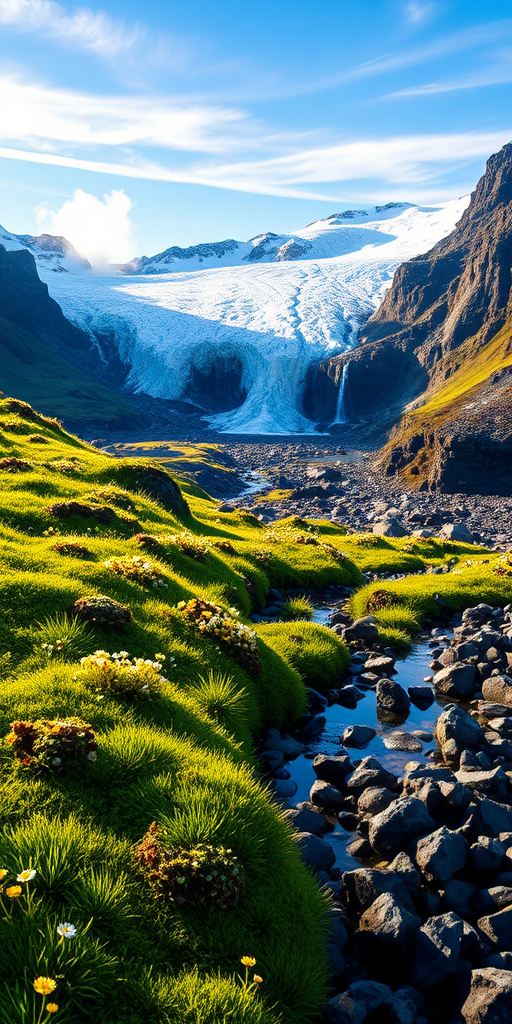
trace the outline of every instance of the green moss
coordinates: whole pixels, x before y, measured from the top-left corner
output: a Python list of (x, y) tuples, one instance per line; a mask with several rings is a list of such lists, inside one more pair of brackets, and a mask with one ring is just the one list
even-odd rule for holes
[(339, 682), (350, 661), (350, 654), (344, 642), (333, 632), (313, 623), (295, 622), (289, 623), (263, 624), (257, 627), (259, 635), (297, 671), (306, 685), (325, 692)]

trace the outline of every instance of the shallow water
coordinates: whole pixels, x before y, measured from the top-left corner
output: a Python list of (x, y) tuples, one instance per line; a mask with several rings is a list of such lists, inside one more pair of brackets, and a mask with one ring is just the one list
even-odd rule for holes
[[(369, 755), (375, 756), (384, 767), (398, 775), (403, 774), (405, 766), (411, 760), (428, 763), (428, 752), (436, 749), (435, 741), (423, 742), (423, 752), (415, 752), (390, 750), (385, 747), (382, 736), (395, 731), (412, 732), (417, 729), (433, 732), (436, 721), (443, 707), (436, 701), (426, 710), (421, 710), (412, 703), (407, 718), (398, 720), (391, 724), (378, 720), (375, 692), (369, 688), (355, 709), (348, 709), (338, 704), (331, 704), (323, 713), (327, 721), (324, 729), (320, 736), (308, 742), (306, 752), (290, 762), (286, 766), (298, 788), (292, 804), (309, 799), (309, 790), (317, 778), (312, 766), (312, 756), (319, 754), (337, 755), (341, 746), (341, 735), (348, 725), (367, 725), (376, 730), (377, 734), (363, 749), (350, 748), (351, 759), (355, 762)], [(432, 649), (427, 641), (414, 646), (410, 654), (405, 658), (397, 661), (395, 666), (396, 672), (390, 677), (406, 690), (410, 686), (432, 684), (424, 680), (433, 676), (428, 664), (432, 659)], [(326, 839), (333, 845), (337, 858), (337, 866), (344, 870), (356, 867), (358, 862), (346, 851), (346, 847), (352, 840), (353, 834), (347, 832), (338, 825), (335, 832), (327, 834)], [(331, 608), (327, 607), (315, 609), (315, 621), (325, 623)], [(352, 682), (348, 676), (346, 682)]]

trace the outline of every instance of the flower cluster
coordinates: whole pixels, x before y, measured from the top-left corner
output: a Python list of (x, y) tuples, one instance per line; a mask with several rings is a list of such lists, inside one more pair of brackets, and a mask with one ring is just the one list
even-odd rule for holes
[(235, 658), (242, 667), (253, 673), (259, 673), (261, 669), (256, 632), (238, 620), (239, 612), (235, 607), (226, 610), (219, 606), (195, 597), (187, 602), (179, 602), (178, 607), (195, 625), (202, 634), (216, 641), (229, 654)]
[(497, 565), (493, 569), (494, 574), (498, 576), (505, 577), (512, 576), (512, 552), (507, 552), (499, 561)]
[[(98, 649), (94, 654), (82, 658), (80, 671), (73, 678), (102, 693), (110, 693), (116, 696), (131, 698), (139, 697), (145, 699), (157, 698), (161, 692), (162, 686), (167, 680), (161, 671), (165, 656), (161, 654), (155, 655), (155, 660), (139, 658), (133, 658), (125, 651), (110, 653)], [(175, 659), (171, 657), (170, 661), (171, 665)]]
[(167, 586), (161, 568), (155, 563), (149, 560), (145, 560), (140, 556), (119, 556), (105, 561), (104, 565), (112, 571), (122, 576), (131, 582), (135, 582), (143, 586), (157, 588), (166, 588)]
[(161, 897), (170, 899), (180, 906), (211, 907), (226, 909), (234, 907), (238, 901), (244, 882), (243, 870), (236, 857), (229, 849), (200, 844), (191, 849), (168, 849), (163, 845), (158, 826), (154, 822), (136, 852), (136, 859)]
[(322, 542), (320, 546), (326, 553), (335, 560), (339, 562), (343, 562), (348, 559), (348, 555), (334, 546), (326, 542)]
[(351, 543), (364, 548), (375, 548), (381, 545), (383, 538), (378, 535), (370, 533), (363, 533), (359, 534), (355, 534), (351, 539)]
[(204, 562), (208, 553), (209, 545), (204, 541), (189, 531), (183, 531), (182, 533), (169, 536), (168, 541), (177, 546), (179, 551), (183, 554), (198, 561)]
[(78, 542), (60, 542), (53, 545), (53, 548), (58, 554), (73, 557), (84, 559), (92, 558), (94, 553), (84, 545)]
[(13, 457), (8, 457), (0, 460), (0, 471), (4, 471), (13, 473), (16, 472), (30, 471), (33, 467), (29, 462)]
[(97, 761), (97, 747), (93, 728), (78, 718), (71, 718), (67, 720), (52, 720), (18, 721), (11, 723), (11, 731), (6, 738), (6, 742), (12, 746), (13, 754), (22, 764), (34, 769), (44, 768), (51, 769), (60, 769), (75, 761)]
[(140, 546), (145, 549), (154, 551), (155, 553), (162, 554), (164, 550), (160, 540), (156, 537), (150, 534), (142, 533), (135, 534), (135, 539)]

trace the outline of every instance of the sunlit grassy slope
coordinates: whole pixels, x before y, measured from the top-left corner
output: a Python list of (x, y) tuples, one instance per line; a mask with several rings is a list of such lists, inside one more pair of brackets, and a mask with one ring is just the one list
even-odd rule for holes
[[(291, 727), (305, 708), (306, 684), (325, 691), (340, 678), (349, 658), (344, 644), (330, 631), (309, 622), (286, 622), (257, 627), (261, 672), (252, 674), (189, 623), (176, 604), (195, 596), (239, 610), (241, 622), (264, 603), (269, 585), (306, 592), (333, 582), (361, 586), (364, 572), (414, 572), (452, 559), (456, 568), (484, 557), (477, 549), (461, 545), (349, 535), (335, 524), (289, 518), (268, 528), (248, 512), (219, 513), (217, 503), (193, 484), (181, 484), (189, 507), (174, 515), (149, 493), (148, 459), (117, 459), (97, 451), (19, 401), (0, 400), (0, 736), (6, 736), (11, 721), (79, 717), (95, 727), (98, 761), (57, 774), (22, 768), (4, 743), (0, 758), (2, 781), (0, 860), (12, 879), (21, 868), (35, 868), (32, 911), (16, 899), (8, 904), (13, 916), (0, 927), (0, 1019), (16, 1024), (31, 1024), (41, 1005), (32, 983), (38, 974), (57, 978), (58, 1020), (70, 1024), (101, 1020), (102, 1024), (301, 1024), (318, 1019), (328, 982), (325, 952), (327, 929), (326, 901), (299, 858), (292, 833), (260, 782), (252, 747), (254, 738), (265, 726)], [(187, 909), (154, 898), (152, 889), (136, 868), (132, 849), (156, 819), (177, 846), (189, 847), (199, 842), (230, 848), (242, 863), (246, 882), (240, 902), (233, 910)], [(159, 699), (139, 704), (95, 693), (81, 682), (78, 658), (100, 648), (146, 658), (164, 654), (168, 680)], [(66, 614), (78, 597), (105, 594), (132, 610), (132, 620), (123, 632), (81, 631), (63, 655), (48, 657), (42, 644), (57, 637)], [(456, 591), (458, 603), (509, 593), (501, 580), (481, 591), (482, 576), (491, 576), (495, 555), (472, 571), (470, 587), (464, 575), (410, 577), (422, 600), (402, 602), (402, 623), (390, 622), (403, 638), (432, 606), (432, 591)], [(160, 571), (165, 586), (154, 589), (126, 580), (104, 564), (111, 558), (142, 555)], [(55, 503), (74, 500), (94, 510), (105, 506), (113, 511), (108, 525), (81, 513), (59, 520), (48, 509)], [(255, 956), (263, 982), (256, 993), (243, 991), (237, 976), (242, 955)], [(56, 925), (64, 919), (77, 926), (77, 938), (58, 947)], [(173, 538), (187, 531), (198, 539), (197, 557), (180, 549)], [(139, 545), (137, 534), (151, 535), (159, 545), (149, 550)], [(356, 611), (365, 613), (368, 588), (355, 595)], [(83, 545), (82, 558), (61, 545)], [(398, 594), (407, 593), (407, 581), (391, 585)], [(404, 635), (403, 615), (408, 610), (410, 630)], [(221, 692), (220, 677), (231, 680)]]

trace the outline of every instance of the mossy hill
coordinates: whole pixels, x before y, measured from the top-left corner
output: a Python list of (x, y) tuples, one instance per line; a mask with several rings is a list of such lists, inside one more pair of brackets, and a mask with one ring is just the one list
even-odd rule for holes
[[(31, 1024), (42, 1003), (32, 984), (38, 976), (55, 979), (56, 1020), (71, 1024), (101, 1020), (102, 1024), (304, 1024), (318, 1020), (329, 983), (327, 965), (328, 903), (299, 857), (291, 828), (263, 785), (253, 751), (254, 740), (267, 726), (290, 728), (305, 709), (307, 684), (326, 691), (347, 666), (349, 652), (333, 632), (307, 621), (255, 626), (253, 660), (229, 644), (238, 627), (251, 628), (249, 612), (262, 606), (270, 585), (307, 592), (331, 583), (354, 585), (356, 610), (366, 612), (372, 591), (385, 585), (393, 596), (378, 614), (384, 640), (405, 644), (424, 619), (441, 614), (443, 599), (450, 608), (483, 599), (506, 603), (512, 596), (511, 581), (498, 556), (476, 548), (437, 541), (395, 541), (348, 533), (331, 523), (288, 518), (269, 529), (248, 512), (220, 513), (217, 502), (191, 483), (177, 483), (157, 463), (147, 459), (118, 459), (97, 451), (20, 401), (0, 400), (0, 669), (0, 736), (7, 736), (12, 722), (84, 721), (94, 729), (98, 757), (53, 770), (22, 764), (7, 742), (0, 745), (2, 781), (0, 867), (8, 872), (1, 884), (6, 912), (0, 926), (2, 973), (0, 1020), (17, 1024)], [(172, 848), (191, 851), (199, 844), (230, 851), (243, 871), (244, 885), (236, 907), (188, 906), (158, 898), (133, 853), (155, 820)], [(158, 662), (166, 679), (155, 699), (130, 699), (94, 687), (79, 661), (97, 650)], [(102, 626), (100, 614), (85, 624), (69, 613), (77, 601), (102, 595), (132, 613), (124, 628)], [(195, 600), (220, 607), (232, 623), (217, 635), (202, 632), (178, 604)], [(448, 563), (453, 571), (434, 576), (415, 575), (397, 584), (368, 584), (362, 573), (417, 570)], [(256, 989), (243, 988), (241, 956), (254, 957), (263, 982)], [(29, 897), (4, 895), (22, 869), (35, 870)], [(58, 923), (72, 922), (77, 937), (59, 940)]]

